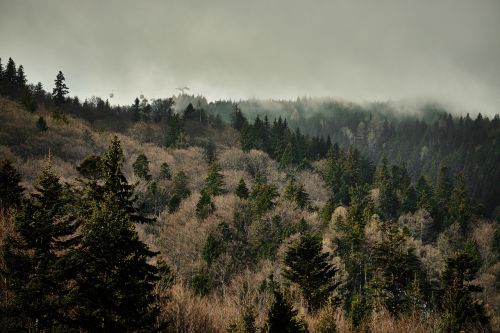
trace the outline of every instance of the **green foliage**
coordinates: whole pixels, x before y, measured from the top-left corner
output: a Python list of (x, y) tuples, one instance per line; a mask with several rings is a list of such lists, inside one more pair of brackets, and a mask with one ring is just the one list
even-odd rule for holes
[(240, 180), (237, 187), (236, 188), (235, 193), (239, 198), (243, 199), (247, 199), (249, 196), (249, 191), (243, 179), (240, 179)]
[(250, 196), (252, 211), (254, 216), (259, 217), (271, 209), (275, 206), (275, 199), (279, 196), (277, 190), (275, 186), (267, 183), (261, 182), (256, 182), (253, 188)]
[(335, 208), (334, 207), (334, 206), (330, 200), (328, 200), (323, 207), (320, 212), (320, 217), (323, 222), (326, 223), (330, 222)]
[(143, 154), (139, 154), (136, 160), (132, 165), (134, 174), (139, 178), (143, 179), (144, 180), (151, 180), (152, 177), (151, 177), (149, 169), (149, 161), (145, 155)]
[(190, 191), (188, 187), (188, 179), (186, 174), (182, 171), (179, 171), (174, 177), (172, 181), (172, 189), (173, 195), (174, 195), (178, 196), (181, 200), (186, 198), (190, 195)]
[(489, 331), (489, 321), (482, 302), (473, 298), (472, 293), (480, 291), (482, 288), (470, 282), (474, 279), (478, 268), (475, 264), (472, 257), (466, 253), (462, 252), (457, 252), (446, 260), (446, 267), (442, 277), (442, 282), (444, 290), (442, 301), (442, 316), (440, 324), (442, 331), (447, 332), (470, 331)]
[(160, 170), (159, 179), (163, 179), (170, 180), (172, 176), (171, 175), (170, 166), (165, 162), (160, 165)]
[(227, 330), (228, 333), (256, 333), (257, 329), (255, 325), (255, 317), (254, 312), (251, 307), (246, 306), (243, 310), (241, 316), (240, 320), (234, 323), (230, 324)]
[(52, 95), (54, 102), (57, 106), (59, 106), (65, 103), (65, 100), (66, 96), (69, 92), (68, 87), (66, 86), (64, 74), (60, 71), (59, 71), (56, 77), (55, 82), (55, 86), (53, 90)]
[(209, 265), (213, 263), (224, 251), (224, 242), (222, 238), (218, 235), (214, 233), (210, 233), (208, 236), (201, 253), (202, 257)]
[(298, 207), (302, 209), (306, 208), (310, 206), (309, 196), (305, 190), (302, 184), (297, 184), (294, 178), (291, 178), (285, 188), (283, 196), (286, 200), (296, 203)]
[(209, 271), (203, 267), (196, 270), (191, 278), (191, 286), (193, 290), (196, 294), (201, 296), (205, 296), (209, 294), (213, 288), (212, 278)]
[(451, 192), (449, 201), (448, 210), (448, 219), (450, 223), (458, 222), (464, 231), (465, 230), (466, 224), (472, 216), (472, 205), (468, 195), (465, 187), (465, 183), (463, 173), (460, 173), (457, 179), (455, 186)]
[(68, 294), (68, 284), (69, 278), (66, 274), (65, 260), (67, 251), (71, 249), (77, 240), (73, 235), (79, 224), (70, 211), (71, 203), (68, 191), (59, 181), (48, 163), (42, 170), (38, 178), (38, 182), (35, 187), (36, 191), (21, 208), (15, 218), (15, 230), (18, 236), (8, 236), (3, 248), (5, 265), (1, 273), (13, 295), (12, 301), (6, 304), (6, 308), (1, 310), (3, 318), (0, 322), (0, 329), (7, 331), (51, 331), (62, 327), (65, 323), (64, 316)]
[(167, 148), (180, 146), (182, 144), (183, 130), (184, 125), (181, 116), (177, 114), (173, 114), (168, 121), (166, 130), (164, 143)]
[(42, 132), (47, 131), (48, 129), (47, 123), (46, 123), (45, 119), (41, 116), (40, 116), (37, 121), (36, 124), (37, 129)]
[(211, 198), (211, 197), (205, 189), (203, 189), (200, 196), (199, 200), (196, 206), (196, 216), (200, 219), (204, 219), (209, 215), (215, 210), (215, 206)]
[(233, 112), (231, 114), (231, 126), (235, 129), (239, 131), (241, 131), (244, 126), (248, 124), (247, 120), (239, 108), (237, 104), (236, 106), (235, 104)]
[(19, 184), (21, 181), (21, 176), (12, 165), (11, 161), (4, 159), (0, 161), (0, 208), (5, 209), (18, 206), (21, 202), (23, 189)]
[(295, 333), (308, 332), (301, 321), (297, 316), (297, 311), (284, 299), (282, 293), (275, 289), (274, 294), (274, 299), (270, 309), (269, 309), (267, 322), (266, 323), (267, 328), (267, 332), (271, 333)]
[(209, 196), (213, 196), (218, 195), (225, 193), (223, 177), (221, 173), (221, 169), (218, 163), (215, 161), (209, 165), (207, 177), (205, 180), (205, 184), (204, 189)]
[(321, 240), (318, 236), (307, 233), (300, 236), (298, 242), (286, 250), (284, 262), (287, 268), (283, 272), (284, 277), (294, 283), (297, 283), (301, 289), (303, 297), (307, 300), (309, 308), (313, 311), (317, 311), (328, 299), (340, 284), (337, 277), (338, 269), (329, 262), (330, 254), (322, 252), (322, 244)]

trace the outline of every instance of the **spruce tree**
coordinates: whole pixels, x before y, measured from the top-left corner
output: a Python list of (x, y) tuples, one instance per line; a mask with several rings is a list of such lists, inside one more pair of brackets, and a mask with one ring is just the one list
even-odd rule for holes
[(243, 199), (247, 199), (249, 196), (249, 191), (243, 179), (241, 178), (235, 191), (235, 193), (239, 198)]
[(205, 184), (204, 188), (208, 195), (213, 196), (219, 195), (225, 193), (223, 176), (221, 173), (221, 169), (217, 161), (213, 161), (210, 165), (208, 169), (208, 174), (205, 180)]
[(459, 223), (463, 230), (465, 230), (466, 224), (472, 216), (472, 205), (466, 190), (464, 177), (463, 173), (460, 173), (457, 179), (455, 186), (451, 192), (449, 201), (448, 212), (448, 219), (450, 224), (457, 222)]
[(298, 311), (293, 308), (284, 298), (280, 291), (274, 289), (273, 293), (274, 295), (274, 299), (268, 314), (268, 318), (266, 324), (267, 328), (267, 332), (272, 333), (296, 333), (307, 332), (301, 324), (297, 316)]
[(62, 186), (49, 164), (42, 169), (35, 187), (36, 191), (20, 210), (15, 219), (15, 229), (18, 236), (13, 236), (8, 238), (4, 248), (5, 272), (1, 272), (13, 294), (13, 299), (4, 313), (4, 320), (3, 324), (11, 330), (44, 332), (60, 329), (64, 326), (67, 309), (65, 303), (68, 292), (68, 277), (66, 273), (66, 266), (63, 261), (68, 252), (79, 239), (74, 236), (79, 224), (71, 211), (72, 201), (68, 189)]
[(144, 154), (140, 154), (135, 161), (132, 166), (134, 173), (137, 177), (142, 179), (145, 180), (151, 180), (151, 176), (149, 172), (149, 161), (145, 155)]
[(447, 332), (472, 331), (490, 331), (489, 320), (485, 313), (484, 307), (481, 301), (473, 297), (473, 293), (481, 291), (481, 287), (471, 283), (479, 269), (470, 255), (464, 252), (456, 252), (446, 260), (446, 267), (442, 277), (443, 290), (442, 305), (442, 316), (440, 324), (442, 331)]
[(23, 188), (19, 184), (21, 180), (21, 176), (12, 165), (10, 161), (6, 159), (2, 159), (4, 160), (0, 160), (0, 208), (6, 210), (13, 207), (20, 205), (22, 197)]
[(16, 67), (14, 60), (10, 57), (9, 59), (6, 66), (3, 77), (4, 79), (4, 83), (6, 87), (5, 91), (7, 95), (13, 97), (15, 93), (16, 89), (17, 74)]
[(53, 89), (52, 95), (54, 102), (57, 106), (64, 104), (66, 96), (69, 92), (68, 87), (66, 86), (64, 74), (60, 71), (59, 71), (56, 77), (55, 82), (55, 86)]
[(147, 219), (139, 215), (134, 205), (135, 200), (133, 190), (122, 173), (123, 153), (119, 141), (115, 136), (102, 160), (102, 178), (95, 187), (89, 187), (92, 183), (88, 182), (84, 183), (83, 200), (87, 204), (80, 206), (80, 214), (85, 221), (82, 227), (80, 247), (69, 255), (68, 265), (71, 269), (75, 283), (71, 296), (73, 306), (72, 313), (72, 324), (75, 328), (88, 331), (118, 332), (153, 330), (157, 310), (154, 305), (153, 289), (156, 279), (156, 268), (147, 262), (155, 255), (139, 238), (133, 223), (147, 221)]
[(292, 282), (297, 283), (302, 291), (303, 297), (307, 300), (309, 308), (313, 311), (317, 311), (327, 300), (339, 285), (337, 278), (338, 268), (333, 265), (329, 262), (329, 254), (322, 251), (322, 246), (321, 239), (317, 236), (307, 233), (300, 237), (296, 244), (287, 249), (284, 262), (286, 266), (284, 272), (284, 276)]
[(172, 176), (171, 175), (170, 166), (167, 164), (169, 163), (163, 162), (160, 167), (160, 171), (159, 178), (162, 179), (170, 180)]
[(40, 116), (37, 121), (36, 124), (37, 129), (42, 132), (46, 131), (48, 130), (48, 126), (45, 120), (42, 116)]
[(284, 191), (284, 195), (283, 196), (285, 199), (295, 203), (302, 209), (307, 208), (310, 204), (309, 195), (305, 191), (302, 184), (298, 184), (292, 176)]
[(196, 206), (196, 216), (200, 219), (204, 219), (215, 210), (215, 207), (210, 195), (208, 193), (204, 188), (201, 192), (201, 195), (198, 202)]
[(231, 126), (235, 129), (239, 131), (247, 124), (248, 124), (247, 120), (239, 108), (238, 105), (235, 104), (233, 111), (231, 114)]

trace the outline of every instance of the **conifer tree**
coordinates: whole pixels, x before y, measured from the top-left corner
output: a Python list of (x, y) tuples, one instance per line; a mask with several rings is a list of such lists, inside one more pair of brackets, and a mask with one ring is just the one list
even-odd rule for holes
[(27, 81), (27, 79), (24, 70), (24, 68), (21, 64), (18, 68), (16, 76), (16, 87), (18, 91), (19, 92), (20, 92), (26, 89)]
[(235, 191), (235, 193), (239, 198), (243, 199), (247, 199), (249, 196), (249, 191), (243, 179), (241, 178)]
[(443, 332), (476, 331), (490, 331), (489, 320), (485, 313), (483, 303), (473, 297), (472, 293), (481, 291), (482, 288), (470, 282), (475, 278), (478, 268), (474, 263), (473, 257), (464, 252), (456, 252), (446, 260), (446, 267), (442, 277), (442, 282), (444, 291), (442, 301), (442, 316), (440, 326)]
[(460, 173), (457, 179), (457, 181), (450, 195), (449, 205), (448, 210), (448, 214), (450, 223), (458, 222), (464, 231), (465, 230), (466, 224), (472, 215), (472, 205), (468, 196), (465, 184), (463, 173)]
[(65, 323), (65, 297), (68, 292), (68, 278), (65, 273), (66, 268), (62, 260), (78, 239), (74, 235), (79, 224), (70, 211), (72, 203), (68, 190), (60, 183), (58, 178), (52, 170), (49, 163), (42, 170), (38, 179), (38, 183), (35, 187), (36, 191), (27, 202), (23, 205), (15, 219), (15, 227), (18, 237), (13, 236), (8, 238), (4, 248), (6, 269), (2, 274), (6, 278), (7, 284), (14, 296), (5, 314), (8, 330), (30, 331), (31, 330), (39, 332), (61, 329)]
[(339, 281), (336, 281), (338, 270), (335, 266), (328, 262), (329, 254), (322, 252), (322, 244), (319, 237), (308, 233), (300, 236), (297, 243), (289, 248), (285, 254), (285, 262), (286, 268), (283, 275), (292, 282), (297, 283), (302, 291), (303, 297), (307, 300), (309, 307), (312, 311), (317, 311), (327, 300), (332, 293), (339, 285)]
[(16, 89), (17, 74), (16, 67), (14, 60), (11, 58), (9, 58), (3, 75), (4, 81), (5, 86), (6, 84), (6, 88), (5, 90), (8, 96), (14, 96)]
[(310, 204), (309, 195), (305, 191), (302, 184), (298, 184), (292, 176), (284, 191), (284, 198), (289, 201), (294, 202), (302, 209), (307, 208)]
[(272, 333), (297, 333), (308, 332), (303, 327), (300, 322), (297, 316), (298, 311), (293, 308), (283, 297), (280, 291), (274, 289), (274, 299), (271, 308), (269, 309), (267, 322), (266, 323), (267, 328), (267, 332)]
[(42, 132), (44, 132), (48, 130), (48, 126), (45, 120), (42, 116), (40, 116), (37, 121), (36, 124), (37, 129)]
[(149, 172), (149, 161), (145, 155), (144, 154), (140, 154), (132, 165), (134, 173), (137, 177), (142, 179), (145, 180), (151, 180), (151, 176)]
[[(119, 140), (115, 136), (102, 160), (101, 166), (103, 175), (96, 188), (88, 188), (83, 191), (87, 204), (83, 205), (80, 214), (85, 221), (82, 227), (80, 247), (69, 255), (68, 265), (71, 269), (75, 285), (70, 296), (73, 305), (72, 314), (72, 325), (77, 329), (88, 331), (101, 331), (108, 332), (153, 330), (157, 311), (154, 305), (153, 289), (156, 278), (156, 268), (147, 262), (154, 255), (139, 238), (134, 226), (133, 221), (142, 222), (149, 220), (138, 214), (134, 204), (133, 188), (122, 174), (123, 154)], [(88, 187), (90, 183), (84, 183), (84, 187)]]
[(210, 214), (214, 211), (215, 207), (210, 195), (208, 193), (206, 189), (201, 190), (201, 195), (198, 202), (196, 206), (196, 216), (200, 219), (204, 219)]
[(2, 159), (4, 160), (0, 160), (0, 208), (7, 209), (20, 205), (22, 197), (23, 188), (19, 184), (21, 180), (21, 176), (12, 165), (10, 161), (6, 159)]
[(170, 180), (172, 176), (171, 175), (170, 166), (167, 164), (169, 163), (163, 162), (160, 167), (160, 171), (159, 178), (162, 179)]
[(248, 124), (247, 120), (239, 108), (237, 104), (235, 104), (233, 111), (231, 114), (231, 126), (235, 129), (239, 131), (247, 124)]
[(223, 177), (221, 173), (221, 169), (217, 161), (213, 161), (210, 165), (208, 169), (208, 174), (205, 180), (205, 184), (204, 188), (209, 196), (214, 196), (219, 195), (225, 193)]
[(66, 96), (69, 92), (68, 87), (66, 86), (64, 74), (60, 71), (59, 72), (56, 77), (55, 82), (55, 86), (53, 90), (52, 95), (54, 102), (57, 106), (64, 104)]

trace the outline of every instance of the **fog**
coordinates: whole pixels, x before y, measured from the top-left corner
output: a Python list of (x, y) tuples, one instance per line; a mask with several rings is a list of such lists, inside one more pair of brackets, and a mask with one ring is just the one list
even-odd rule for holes
[(71, 94), (83, 98), (95, 95), (106, 97), (113, 91), (112, 103), (129, 104), (141, 93), (148, 97), (164, 97), (179, 93), (177, 86), (189, 86), (189, 93), (205, 95), (208, 100), (258, 98), (294, 99), (299, 96), (319, 97), (326, 96), (357, 102), (435, 100), (452, 105), (464, 111), (494, 114), (500, 111), (500, 1), (466, 0), (316, 1), (237, 1), (233, 0), (215, 1), (78, 1), (0, 0), (0, 55), (4, 64), (9, 56), (24, 66), (30, 81), (40, 81), (50, 91), (58, 69), (65, 73)]

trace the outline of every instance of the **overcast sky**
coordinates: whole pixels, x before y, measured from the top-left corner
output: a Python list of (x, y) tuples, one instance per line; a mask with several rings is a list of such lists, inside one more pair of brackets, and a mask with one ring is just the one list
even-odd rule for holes
[(299, 96), (331, 96), (358, 102), (429, 98), (453, 103), (474, 112), (480, 111), (487, 114), (500, 113), (500, 1), (496, 0), (402, 0), (380, 1), (367, 0), (323, 1), (289, 0), (278, 1), (232, 0), (217, 1), (199, 0), (166, 1), (16, 0), (0, 0), (0, 55), (4, 64), (9, 56), (24, 66), (30, 81), (40, 81), (50, 90), (57, 71), (61, 69), (66, 76), (71, 93), (84, 98), (94, 95), (105, 96), (114, 91), (113, 103), (128, 104), (141, 92), (148, 97), (166, 97), (177, 93), (175, 87), (187, 85), (192, 93), (205, 95), (208, 99), (273, 98), (295, 98)]

